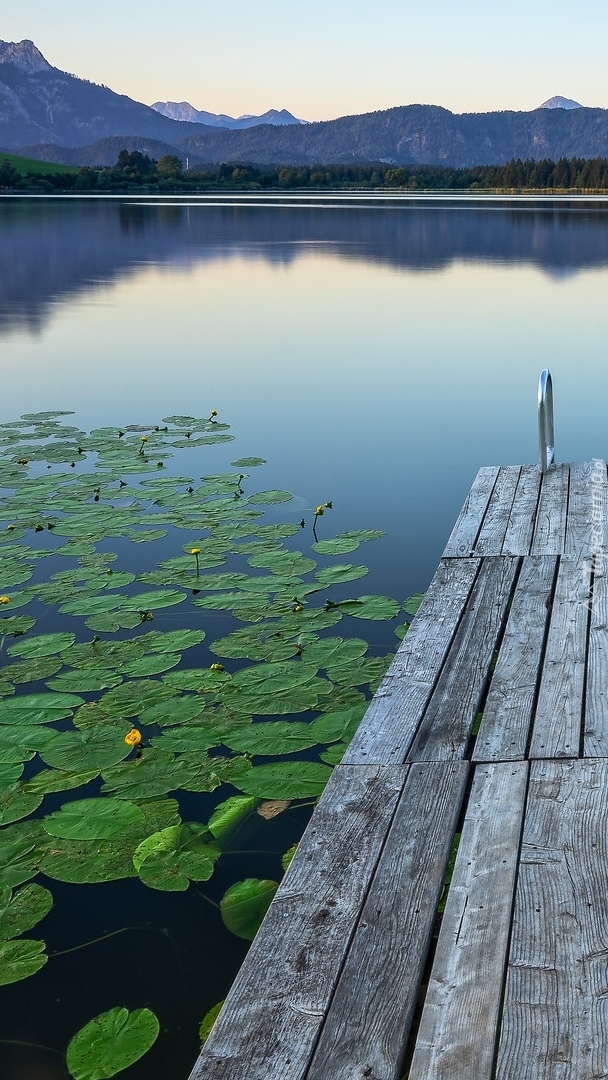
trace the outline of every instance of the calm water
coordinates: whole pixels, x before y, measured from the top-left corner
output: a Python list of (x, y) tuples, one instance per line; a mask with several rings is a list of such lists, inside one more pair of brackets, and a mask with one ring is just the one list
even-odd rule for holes
[[(608, 338), (608, 203), (600, 201), (402, 200), (298, 199), (250, 199), (152, 203), (148, 200), (0, 200), (0, 332), (3, 422), (42, 408), (74, 409), (79, 425), (155, 423), (170, 412), (206, 415), (215, 407), (238, 438), (228, 451), (213, 447), (208, 471), (238, 455), (265, 456), (262, 486), (288, 488), (305, 508), (333, 499), (332, 529), (385, 528), (388, 537), (360, 557), (372, 566), (363, 591), (403, 597), (425, 588), (471, 481), (479, 465), (536, 461), (535, 395), (540, 368), (550, 367), (555, 387), (557, 459), (608, 457), (606, 342)], [(61, 1046), (86, 1019), (108, 1007), (106, 981), (118, 971), (125, 1005), (141, 1006), (140, 986), (172, 985), (162, 1018), (169, 1031), (162, 1046), (123, 1076), (183, 1080), (196, 1056), (196, 1022), (225, 992), (245, 951), (241, 941), (200, 929), (206, 903), (190, 889), (175, 920), (173, 895), (146, 890), (146, 915), (140, 920), (141, 883), (122, 883), (119, 897), (110, 886), (63, 886), (51, 883), (56, 906), (44, 925), (44, 936), (71, 941), (65, 913), (76, 889), (82, 917), (78, 940), (104, 921), (104, 933), (132, 924), (138, 929), (115, 936), (101, 968), (92, 949), (65, 955), (61, 985), (54, 980), (52, 963), (31, 980), (9, 987), (10, 1024), (1, 1037)], [(54, 1056), (0, 1046), (6, 1080), (56, 1080), (65, 1075)], [(276, 820), (275, 848), (281, 852), (299, 836), (305, 817)], [(242, 876), (274, 876), (277, 872), (271, 856), (246, 868)], [(392, 629), (376, 623), (376, 645), (392, 644)], [(87, 997), (86, 1016), (72, 1015), (75, 1000)]]

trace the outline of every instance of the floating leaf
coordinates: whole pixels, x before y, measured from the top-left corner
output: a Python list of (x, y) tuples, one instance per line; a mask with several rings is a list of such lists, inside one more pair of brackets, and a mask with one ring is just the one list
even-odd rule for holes
[(256, 802), (254, 796), (233, 796), (218, 805), (209, 820), (208, 827), (210, 831), (221, 846), (225, 846), (233, 835), (237, 828), (248, 818), (255, 808)]
[(249, 941), (253, 940), (278, 888), (278, 883), (271, 880), (264, 880), (249, 878), (234, 884), (225, 893), (220, 903), (220, 907), (222, 919), (227, 929), (238, 937)]
[(256, 811), (259, 816), (266, 820), (271, 820), (286, 810), (291, 804), (291, 800), (269, 800), (263, 802), (258, 806)]
[(344, 554), (356, 550), (359, 545), (359, 540), (353, 537), (336, 537), (319, 541), (313, 544), (313, 549), (321, 554), (330, 555), (335, 555)]
[(51, 909), (53, 905), (52, 894), (45, 888), (36, 884), (28, 884), (12, 894), (9, 889), (4, 903), (0, 893), (0, 940), (5, 941), (11, 938), (15, 938), (31, 929), (41, 921)]
[(325, 765), (316, 762), (297, 761), (257, 766), (240, 779), (240, 786), (245, 792), (266, 799), (291, 799), (314, 798), (321, 794), (331, 774), (331, 769)]
[(68, 1045), (66, 1058), (69, 1071), (76, 1080), (105, 1080), (130, 1066), (144, 1055), (156, 1041), (160, 1029), (156, 1015), (146, 1008), (130, 1012), (125, 1008), (117, 1007), (96, 1017), (75, 1034)]
[(42, 801), (42, 795), (32, 791), (25, 791), (22, 784), (16, 784), (0, 788), (0, 824), (7, 824), (27, 817), (37, 809)]
[(75, 635), (71, 633), (65, 633), (58, 632), (28, 638), (22, 641), (18, 641), (7, 649), (9, 655), (18, 655), (26, 658), (53, 655), (63, 651), (71, 646), (75, 640)]
[(418, 611), (424, 599), (425, 593), (418, 593), (420, 594), (415, 594), (407, 598), (404, 604), (403, 610), (408, 614), (415, 615)]
[(354, 617), (380, 621), (394, 618), (400, 610), (400, 605), (394, 600), (388, 597), (372, 595), (368, 596), (362, 596), (355, 600), (349, 600), (341, 601), (338, 606), (340, 610)]
[(316, 575), (316, 580), (323, 585), (329, 585), (356, 580), (364, 576), (368, 573), (368, 568), (362, 565), (356, 566), (349, 564), (337, 564), (321, 569)]
[(252, 457), (243, 457), (231, 462), (231, 465), (237, 468), (244, 468), (255, 467), (266, 464), (266, 459), (254, 456)]
[(44, 952), (46, 942), (37, 940), (21, 939), (19, 940), (0, 941), (0, 985), (7, 985), (24, 979), (34, 974), (47, 963), (48, 957)]
[(286, 851), (282, 857), (281, 861), (282, 869), (286, 872), (293, 859), (294, 856), (297, 850), (298, 845), (294, 844)]
[(247, 501), (254, 504), (269, 504), (267, 505), (282, 503), (292, 500), (292, 494), (286, 491), (274, 489), (260, 492), (249, 497)]
[(201, 1042), (201, 1046), (204, 1045), (219, 1014), (224, 1003), (224, 999), (215, 1005), (206, 1013), (199, 1027), (199, 1038)]
[(83, 840), (108, 838), (136, 827), (143, 822), (144, 816), (140, 808), (133, 803), (124, 800), (107, 798), (90, 798), (66, 803), (60, 809), (43, 820), (44, 829), (52, 835), (67, 839)]
[(133, 863), (142, 881), (150, 887), (165, 891), (185, 891), (189, 886), (190, 880), (205, 881), (212, 877), (214, 864), (220, 853), (219, 849), (212, 841), (212, 835), (208, 827), (195, 823), (184, 823), (178, 826), (170, 827), (155, 833), (139, 844), (133, 856)]

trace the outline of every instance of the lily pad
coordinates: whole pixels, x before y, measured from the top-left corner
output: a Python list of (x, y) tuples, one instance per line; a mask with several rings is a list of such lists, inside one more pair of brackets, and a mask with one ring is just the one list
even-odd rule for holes
[(240, 786), (243, 791), (261, 798), (270, 799), (292, 799), (315, 798), (322, 793), (332, 771), (328, 766), (316, 762), (294, 761), (256, 766), (240, 779)]
[(75, 640), (75, 635), (71, 633), (63, 633), (59, 632), (27, 638), (12, 645), (7, 650), (10, 655), (15, 655), (27, 658), (53, 655), (62, 652), (73, 644)]
[(28, 884), (14, 893), (8, 890), (4, 902), (0, 894), (0, 940), (4, 941), (17, 937), (34, 927), (46, 916), (53, 906), (53, 898), (49, 890), (37, 884)]
[(366, 595), (354, 600), (341, 601), (338, 606), (341, 611), (353, 617), (374, 620), (389, 620), (395, 617), (400, 611), (400, 605), (394, 600), (385, 596)]
[(250, 941), (254, 938), (278, 888), (278, 883), (269, 879), (264, 880), (249, 878), (234, 884), (225, 893), (220, 904), (221, 916), (225, 925), (235, 936)]
[(210, 831), (221, 846), (225, 847), (241, 824), (248, 818), (255, 808), (257, 800), (252, 796), (241, 795), (231, 797), (218, 805), (209, 820), (208, 827)]
[(144, 1055), (156, 1041), (160, 1028), (156, 1015), (146, 1008), (129, 1013), (128, 1009), (117, 1007), (96, 1017), (75, 1034), (68, 1045), (66, 1060), (68, 1068), (75, 1080), (105, 1080), (130, 1066)]
[(91, 798), (83, 800), (77, 800), (64, 804), (61, 809), (42, 820), (46, 831), (52, 835), (67, 839), (81, 840), (104, 839), (126, 832), (142, 824), (144, 819), (141, 809), (132, 802), (109, 798)]
[(8, 985), (26, 978), (34, 974), (46, 964), (48, 957), (44, 952), (45, 946), (45, 941), (23, 939), (0, 941), (0, 985)]

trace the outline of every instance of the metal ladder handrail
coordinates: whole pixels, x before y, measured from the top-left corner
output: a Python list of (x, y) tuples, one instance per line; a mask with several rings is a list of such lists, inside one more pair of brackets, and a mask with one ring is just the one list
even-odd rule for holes
[(548, 369), (543, 369), (540, 375), (538, 389), (538, 416), (539, 450), (540, 465), (543, 473), (555, 462), (553, 400), (552, 378)]

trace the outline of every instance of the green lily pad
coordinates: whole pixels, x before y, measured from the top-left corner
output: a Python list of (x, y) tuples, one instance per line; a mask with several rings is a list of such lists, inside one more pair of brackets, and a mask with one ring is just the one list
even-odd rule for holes
[(247, 503), (270, 505), (282, 503), (293, 500), (292, 494), (284, 490), (274, 489), (272, 490), (262, 491), (248, 497)]
[(322, 793), (332, 771), (328, 766), (315, 762), (293, 761), (257, 766), (240, 779), (240, 787), (244, 792), (266, 799), (290, 799), (315, 798)]
[(420, 594), (415, 594), (407, 598), (404, 604), (403, 610), (408, 614), (415, 615), (418, 611), (424, 599), (425, 593), (418, 593)]
[(278, 883), (274, 881), (249, 878), (234, 884), (225, 893), (220, 904), (221, 916), (225, 925), (235, 936), (250, 941), (254, 938), (278, 888)]
[(16, 783), (12, 785), (0, 787), (0, 824), (6, 824), (20, 820), (27, 817), (39, 807), (43, 797), (40, 793), (25, 791), (22, 784)]
[(184, 823), (157, 832), (138, 845), (133, 857), (133, 863), (142, 881), (150, 887), (166, 891), (185, 891), (189, 886), (190, 880), (205, 881), (212, 876), (215, 862), (221, 853), (209, 829), (197, 823)]
[(75, 1080), (105, 1080), (130, 1066), (144, 1055), (156, 1041), (160, 1028), (156, 1016), (148, 1009), (139, 1009), (129, 1013), (127, 1009), (118, 1007), (96, 1017), (75, 1034), (68, 1045), (66, 1058), (68, 1068)]
[(75, 635), (71, 633), (64, 633), (58, 632), (27, 638), (12, 645), (7, 650), (10, 655), (15, 655), (27, 658), (53, 655), (63, 651), (71, 646), (75, 640)]
[(54, 768), (62, 771), (79, 773), (107, 768), (116, 765), (130, 753), (130, 747), (124, 743), (125, 728), (99, 728), (91, 726), (85, 729), (63, 732), (60, 738), (41, 748), (39, 752), (44, 762)]
[(231, 749), (254, 756), (276, 756), (300, 752), (318, 744), (319, 741), (311, 725), (292, 721), (271, 721), (251, 724), (225, 735), (223, 741)]
[(325, 555), (335, 555), (344, 554), (356, 550), (359, 546), (359, 540), (353, 537), (336, 537), (319, 541), (313, 544), (313, 549), (318, 552)]
[(332, 585), (359, 579), (368, 573), (368, 568), (362, 565), (356, 566), (349, 564), (339, 564), (320, 569), (316, 575), (316, 581), (323, 585)]
[(199, 1038), (202, 1046), (204, 1045), (223, 1006), (225, 998), (212, 1007), (205, 1015), (199, 1027)]
[(251, 456), (253, 457), (243, 457), (231, 462), (231, 465), (237, 468), (246, 468), (255, 467), (266, 464), (266, 459), (259, 457)]
[(252, 796), (232, 796), (218, 805), (209, 820), (208, 827), (220, 846), (225, 847), (243, 822), (249, 817), (255, 808), (257, 800)]
[(354, 617), (380, 621), (393, 619), (400, 612), (400, 605), (394, 600), (388, 597), (371, 595), (369, 596), (362, 596), (357, 599), (341, 601), (338, 606), (341, 611)]
[(83, 800), (77, 800), (64, 804), (60, 809), (42, 820), (45, 830), (52, 835), (67, 839), (84, 840), (109, 838), (137, 827), (143, 822), (144, 816), (140, 808), (133, 803), (124, 800), (108, 798), (90, 798)]
[(7, 889), (4, 901), (0, 894), (0, 940), (5, 941), (19, 936), (32, 928), (40, 922), (52, 908), (53, 904), (52, 894), (45, 888), (36, 884), (28, 884), (14, 893)]
[(26, 978), (34, 974), (46, 964), (48, 957), (44, 952), (46, 942), (37, 940), (21, 939), (19, 940), (0, 941), (0, 985), (8, 985)]

